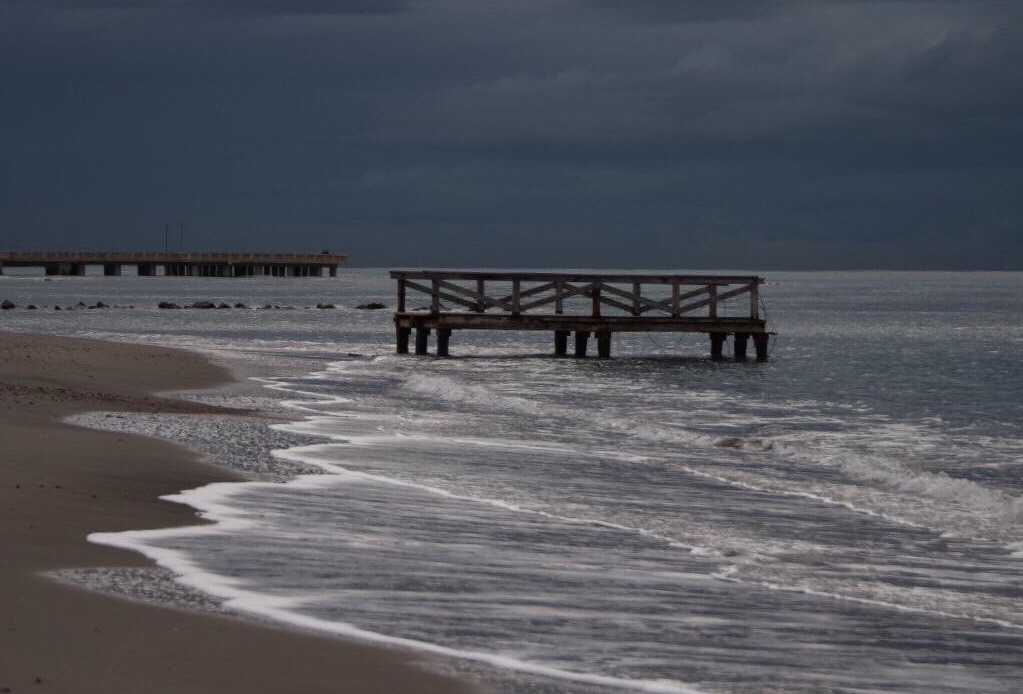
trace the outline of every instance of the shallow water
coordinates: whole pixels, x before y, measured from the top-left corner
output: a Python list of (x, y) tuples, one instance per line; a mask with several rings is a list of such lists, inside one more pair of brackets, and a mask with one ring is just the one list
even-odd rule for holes
[[(763, 291), (771, 328), (778, 331), (769, 364), (711, 363), (703, 336), (616, 336), (613, 361), (551, 359), (549, 334), (455, 334), (450, 360), (394, 356), (390, 313), (353, 310), (359, 302), (391, 299), (385, 272), (359, 270), (336, 280), (247, 280), (112, 278), (0, 279), (0, 298), (43, 304), (104, 301), (148, 308), (62, 312), (5, 311), (0, 327), (132, 339), (265, 358), (304, 354), (311, 373), (272, 381), (297, 421), (278, 427), (280, 436), (312, 436), (322, 442), (279, 451), (276, 460), (290, 472), (315, 466), (331, 473), (243, 485), (217, 485), (181, 497), (224, 523), (195, 530), (100, 538), (143, 548), (199, 586), (245, 610), (307, 626), (405, 643), (498, 666), (497, 687), (509, 691), (851, 691), (990, 692), (1018, 691), (1023, 677), (1023, 373), (1023, 275), (971, 273), (775, 273)], [(293, 311), (157, 311), (157, 300), (293, 304)], [(323, 301), (339, 303), (338, 312), (302, 308)]]

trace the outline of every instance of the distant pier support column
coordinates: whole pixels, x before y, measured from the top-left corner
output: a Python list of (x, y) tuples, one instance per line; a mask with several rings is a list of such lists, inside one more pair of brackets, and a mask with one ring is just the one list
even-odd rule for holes
[(339, 269), (337, 265), (334, 265), (329, 267), (329, 276), (332, 278), (336, 278), (338, 275), (338, 269)]
[(612, 333), (609, 331), (602, 331), (597, 333), (596, 333), (598, 348), (598, 354), (599, 358), (604, 359), (610, 358), (611, 354), (611, 339)]
[(452, 333), (451, 329), (439, 328), (437, 331), (437, 339), (436, 354), (440, 357), (449, 357), (449, 346), (451, 334)]
[(747, 346), (749, 335), (748, 333), (735, 333), (734, 338), (734, 360), (737, 362), (742, 362), (747, 360)]
[(416, 328), (415, 351), (416, 355), (424, 355), (428, 354), (428, 340), (430, 332), (430, 328), (418, 327)]
[(409, 345), (411, 332), (410, 328), (398, 326), (400, 327), (396, 327), (396, 352), (399, 354), (409, 354)]
[(756, 360), (759, 362), (768, 362), (768, 357), (769, 333), (755, 333), (753, 336), (754, 344), (756, 352)]
[(117, 263), (108, 263), (104, 265), (104, 276), (120, 276), (122, 273), (122, 266)]
[(714, 361), (723, 361), (723, 348), (727, 336), (723, 333), (710, 333), (711, 349), (711, 359)]
[(590, 333), (587, 331), (576, 331), (575, 336), (575, 349), (574, 353), (576, 357), (586, 357)]
[(554, 332), (555, 350), (555, 356), (566, 356), (567, 354), (568, 339), (570, 331), (559, 330)]

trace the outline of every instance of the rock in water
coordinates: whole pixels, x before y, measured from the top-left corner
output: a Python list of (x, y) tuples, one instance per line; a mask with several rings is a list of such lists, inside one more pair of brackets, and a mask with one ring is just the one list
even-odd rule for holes
[(175, 303), (169, 302), (161, 302), (158, 304), (158, 308), (163, 309), (180, 309), (181, 307)]
[(317, 309), (335, 309), (336, 307), (334, 304), (330, 303), (318, 303), (316, 306)]
[(8, 310), (16, 308), (16, 305), (12, 302), (8, 300), (4, 300), (0, 305), (0, 309), (4, 310)]
[(214, 309), (217, 307), (216, 304), (210, 301), (199, 301), (201, 302), (196, 302), (190, 305), (190, 308), (197, 309)]
[(374, 310), (385, 309), (386, 305), (381, 303), (375, 302), (371, 302), (364, 304), (359, 305), (355, 308), (362, 310)]

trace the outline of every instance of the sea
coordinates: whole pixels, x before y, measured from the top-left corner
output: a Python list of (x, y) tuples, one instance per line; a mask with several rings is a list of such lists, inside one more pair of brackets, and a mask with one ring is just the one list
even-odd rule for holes
[[(1023, 693), (1023, 273), (771, 272), (762, 288), (763, 312), (774, 335), (768, 363), (711, 362), (706, 335), (615, 334), (612, 360), (555, 358), (549, 333), (455, 332), (449, 359), (394, 354), (394, 283), (382, 269), (345, 269), (337, 279), (75, 277), (2, 276), (0, 294), (20, 307), (0, 314), (0, 329), (179, 346), (254, 366), (248, 391), (214, 397), (275, 411), (273, 419), (229, 425), (209, 417), (126, 418), (97, 415), (95, 425), (150, 431), (203, 449), (214, 462), (254, 469), (251, 480), (180, 491), (172, 500), (192, 506), (214, 525), (91, 536), (90, 540), (144, 551), (185, 586), (244, 614), (319, 632), (416, 650), (494, 691), (564, 694), (582, 692), (836, 692)], [(229, 310), (159, 310), (157, 303), (201, 300), (247, 305)], [(123, 308), (54, 310), (98, 301)], [(378, 312), (355, 307), (374, 300), (389, 307)]]

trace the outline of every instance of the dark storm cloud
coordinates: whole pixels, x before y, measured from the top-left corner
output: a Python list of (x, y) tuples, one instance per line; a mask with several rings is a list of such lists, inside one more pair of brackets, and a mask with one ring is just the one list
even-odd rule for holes
[(788, 265), (1020, 266), (1020, 150), (1023, 95), (1013, 67), (1023, 61), (1019, 8), (1000, 2), (940, 0), (846, 0), (697, 3), (591, 0), (508, 3), (462, 0), (410, 2), (158, 2), (32, 3), (0, 3), (0, 95), (3, 99), (0, 225), (52, 245), (137, 245), (167, 222), (185, 219), (207, 244), (346, 246), (364, 262), (681, 265), (762, 263)]
[(109, 10), (127, 11), (136, 10), (190, 11), (196, 10), (230, 12), (242, 14), (265, 14), (282, 15), (305, 14), (341, 15), (358, 14), (386, 14), (402, 10), (408, 6), (408, 0), (270, 0), (0, 0), (0, 5), (19, 6), (38, 9), (43, 8), (80, 12), (84, 11)]

